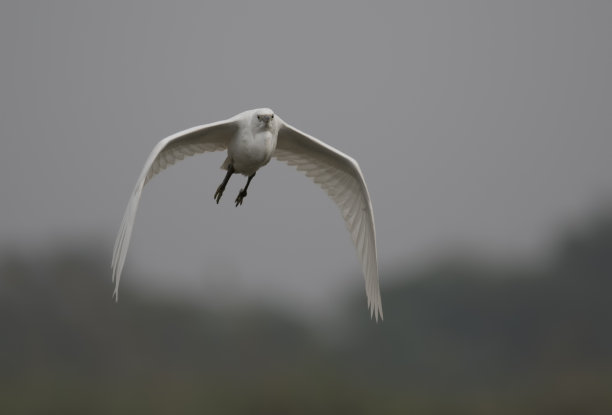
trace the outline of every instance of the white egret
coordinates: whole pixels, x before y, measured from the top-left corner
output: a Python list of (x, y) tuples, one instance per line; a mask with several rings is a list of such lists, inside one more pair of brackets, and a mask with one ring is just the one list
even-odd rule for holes
[(147, 160), (128, 203), (115, 244), (112, 262), (112, 273), (115, 284), (114, 296), (118, 300), (118, 289), (137, 210), (143, 187), (157, 173), (186, 156), (212, 151), (227, 150), (227, 157), (221, 167), (227, 171), (226, 176), (215, 192), (214, 198), (218, 204), (230, 178), (236, 172), (248, 177), (245, 187), (241, 189), (235, 201), (236, 206), (242, 205), (249, 185), (259, 168), (266, 165), (272, 157), (296, 167), (321, 186), (338, 206), (347, 226), (360, 259), (365, 280), (366, 293), (371, 316), (383, 318), (379, 284), (375, 230), (371, 201), (361, 170), (354, 159), (334, 148), (284, 122), (267, 107), (243, 112), (229, 119), (188, 129), (165, 138), (156, 145)]

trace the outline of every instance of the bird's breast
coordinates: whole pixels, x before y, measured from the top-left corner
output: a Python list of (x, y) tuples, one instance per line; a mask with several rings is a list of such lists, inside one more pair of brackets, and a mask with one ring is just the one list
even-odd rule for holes
[(228, 154), (232, 162), (234, 169), (239, 173), (250, 175), (269, 162), (276, 147), (277, 136), (271, 131), (261, 131), (254, 134), (247, 133), (239, 134), (229, 143), (228, 150)]

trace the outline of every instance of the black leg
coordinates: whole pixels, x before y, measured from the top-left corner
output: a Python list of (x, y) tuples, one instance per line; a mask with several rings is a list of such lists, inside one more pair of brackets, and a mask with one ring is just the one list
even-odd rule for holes
[(242, 205), (243, 199), (243, 198), (247, 196), (247, 190), (250, 183), (256, 173), (253, 173), (253, 174), (249, 176), (246, 185), (244, 189), (241, 189), (235, 202), (236, 207), (240, 205)]
[(223, 181), (219, 186), (216, 191), (214, 197), (217, 203), (218, 204), (224, 191), (227, 184), (230, 178), (234, 172), (235, 171), (232, 165), (230, 164), (227, 169), (227, 173)]

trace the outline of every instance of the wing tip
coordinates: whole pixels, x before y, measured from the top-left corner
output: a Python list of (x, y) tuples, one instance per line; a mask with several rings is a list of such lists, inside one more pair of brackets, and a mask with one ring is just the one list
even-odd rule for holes
[(370, 318), (375, 320), (375, 321), (378, 325), (379, 321), (379, 317), (380, 318), (380, 322), (381, 324), (384, 320), (383, 311), (382, 312), (382, 307), (379, 303), (378, 305), (370, 307)]

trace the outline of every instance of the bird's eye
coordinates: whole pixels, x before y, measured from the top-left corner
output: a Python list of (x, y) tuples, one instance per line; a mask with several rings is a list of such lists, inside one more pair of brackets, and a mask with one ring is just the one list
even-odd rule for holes
[(258, 120), (261, 120), (261, 116), (259, 115), (257, 115)]
[(274, 119), (274, 114), (272, 114), (271, 117), (271, 119)]

